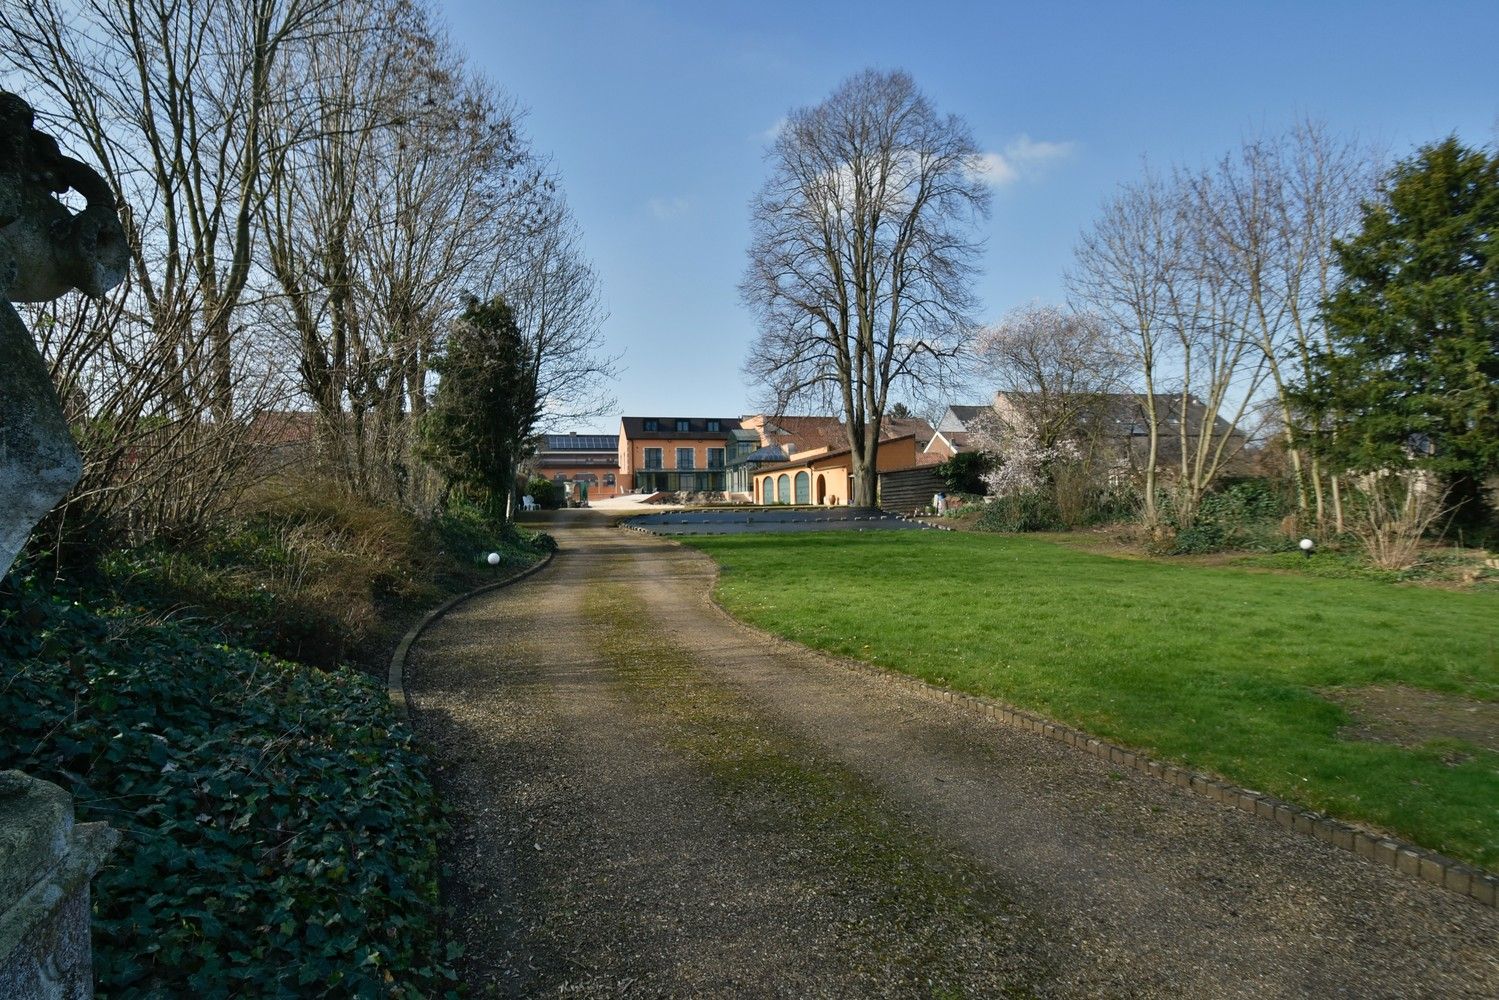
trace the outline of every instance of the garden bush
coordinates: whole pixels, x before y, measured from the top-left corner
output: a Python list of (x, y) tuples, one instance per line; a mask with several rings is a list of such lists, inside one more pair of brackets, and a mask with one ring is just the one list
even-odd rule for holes
[(982, 495), (988, 490), (983, 476), (994, 467), (994, 460), (985, 452), (958, 452), (934, 467), (934, 471), (943, 479), (948, 493)]
[(1054, 500), (1046, 493), (1032, 490), (995, 498), (986, 504), (975, 525), (980, 530), (1000, 532), (1027, 532), (1064, 530), (1066, 526), (1061, 519)]
[(502, 569), (532, 562), (547, 549), (514, 525), (496, 525), (478, 505), (457, 499), (430, 522), (397, 507), (375, 505), (319, 480), (300, 479), (267, 484), (216, 530), (188, 546), (160, 543), (101, 554), (96, 569), (77, 568), (77, 579), (87, 579), (95, 592), (113, 594), (125, 602), (180, 609), (213, 619), (220, 641), (270, 652), (280, 657), (326, 667), (354, 660), (376, 673), (383, 671), (392, 644), (413, 617), (451, 594), (494, 577), (484, 558), (490, 551), (500, 552)]
[[(1227, 481), (1203, 497), (1190, 524), (1174, 524), (1176, 533), (1168, 551), (1174, 554), (1200, 554), (1231, 550), (1273, 552), (1294, 549), (1297, 542), (1280, 531), (1281, 521), (1294, 505), (1281, 483), (1266, 479), (1246, 478)], [(1173, 517), (1173, 509), (1168, 495), (1163, 495), (1162, 510), (1169, 522)]]
[(562, 499), (562, 492), (555, 483), (550, 480), (540, 477), (534, 477), (527, 483), (526, 492), (543, 509), (554, 509), (560, 506)]
[(434, 996), (449, 993), (454, 975), (437, 933), (437, 839), (443, 830), (439, 802), (408, 730), (395, 720), (384, 688), (352, 669), (322, 671), (224, 645), (200, 627), (127, 606), (99, 612), (13, 576), (0, 587), (0, 768), (18, 768), (72, 792), (80, 821), (105, 820), (123, 833), (122, 844), (95, 883), (94, 945), (100, 997), (198, 996)]

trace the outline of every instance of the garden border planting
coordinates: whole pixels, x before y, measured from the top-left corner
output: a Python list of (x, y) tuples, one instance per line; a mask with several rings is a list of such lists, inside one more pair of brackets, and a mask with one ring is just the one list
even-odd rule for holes
[(430, 625), (457, 605), (473, 597), (508, 586), (532, 575), (549, 565), (556, 554), (555, 550), (546, 554), (541, 560), (502, 579), (485, 584), (449, 599), (425, 615), (406, 632), (392, 655), (386, 685), (391, 700), (400, 718), (410, 719), (410, 701), (404, 685), (405, 664), (410, 649), (415, 642)]
[[(1464, 895), (1488, 907), (1499, 908), (1499, 875), (1391, 836), (1373, 832), (1279, 798), (1232, 784), (1212, 775), (1152, 759), (1142, 753), (1096, 738), (1085, 732), (991, 698), (952, 691), (904, 673), (819, 650), (813, 651), (835, 665), (905, 688), (929, 700), (953, 704), (964, 712), (1025, 730), (1081, 750), (1108, 763), (1156, 778), (1190, 793), (1273, 822), (1286, 829), (1302, 833), (1386, 867)], [(809, 648), (738, 619), (715, 597), (721, 571), (717, 561), (694, 548), (694, 552), (713, 566), (713, 583), (704, 598), (738, 628), (772, 642), (803, 650)], [(691, 548), (669, 537), (674, 544)]]

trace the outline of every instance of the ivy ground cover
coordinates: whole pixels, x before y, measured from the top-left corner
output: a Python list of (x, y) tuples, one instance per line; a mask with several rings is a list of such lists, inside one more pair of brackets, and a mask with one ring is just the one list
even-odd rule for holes
[(718, 599), (745, 621), (817, 649), (870, 662), (958, 690), (992, 696), (1144, 751), (1337, 816), (1374, 825), (1442, 852), (1492, 868), (1499, 867), (1499, 758), (1492, 740), (1436, 738), (1410, 746), (1357, 738), (1338, 693), (1372, 687), (1438, 692), (1484, 706), (1499, 699), (1499, 594), (1451, 592), (1365, 580), (1177, 564), (1088, 554), (1044, 540), (968, 533), (905, 532), (701, 537), (690, 541), (721, 564)]
[(354, 669), (320, 670), (221, 644), (207, 629), (126, 605), (96, 609), (14, 579), (0, 588), (0, 769), (18, 768), (72, 792), (80, 821), (106, 820), (123, 834), (120, 846), (93, 885), (95, 967), (100, 997), (441, 997), (451, 992), (453, 972), (438, 935), (436, 844), (444, 828), (437, 797), (409, 730), (395, 719), (385, 689)]

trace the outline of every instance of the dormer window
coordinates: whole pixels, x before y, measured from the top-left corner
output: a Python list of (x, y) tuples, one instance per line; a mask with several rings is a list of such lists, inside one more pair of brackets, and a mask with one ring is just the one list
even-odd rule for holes
[(676, 432), (688, 432), (690, 429), (690, 421), (685, 419), (678, 419), (676, 422)]
[(717, 432), (721, 431), (721, 422), (717, 420), (709, 420), (707, 423), (707, 430), (711, 432)]
[(646, 431), (659, 431), (659, 421), (655, 419), (645, 419), (643, 422), (643, 429)]

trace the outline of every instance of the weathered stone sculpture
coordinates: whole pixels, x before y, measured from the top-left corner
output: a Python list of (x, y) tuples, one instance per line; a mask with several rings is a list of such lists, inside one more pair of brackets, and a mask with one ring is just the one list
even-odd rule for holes
[[(33, 110), (17, 96), (0, 90), (0, 578), (7, 572), (35, 525), (77, 482), (82, 465), (42, 357), (11, 302), (47, 301), (75, 288), (96, 297), (123, 280), (128, 253), (109, 187), (89, 166), (61, 154), (54, 140), (33, 128)], [(93, 979), (89, 935), (89, 882), (118, 838), (104, 823), (75, 825), (70, 795), (54, 785), (11, 771), (0, 773), (0, 996), (10, 1000), (54, 1000), (92, 997)], [(73, 189), (84, 197), (87, 206), (76, 215), (54, 197)]]
[(105, 823), (74, 824), (72, 799), (61, 788), (14, 771), (0, 772), (0, 996), (12, 1000), (74, 1000), (94, 995), (90, 935), (89, 883), (119, 838)]
[[(0, 90), (0, 301), (0, 395), (0, 577), (8, 570), (35, 525), (77, 482), (82, 466), (42, 357), (11, 302), (47, 301), (73, 289), (99, 297), (123, 279), (128, 258), (125, 238), (109, 187), (90, 166), (61, 154), (54, 139), (35, 129), (32, 108), (18, 96)], [(72, 190), (85, 197), (86, 207), (75, 215), (54, 196)]]

